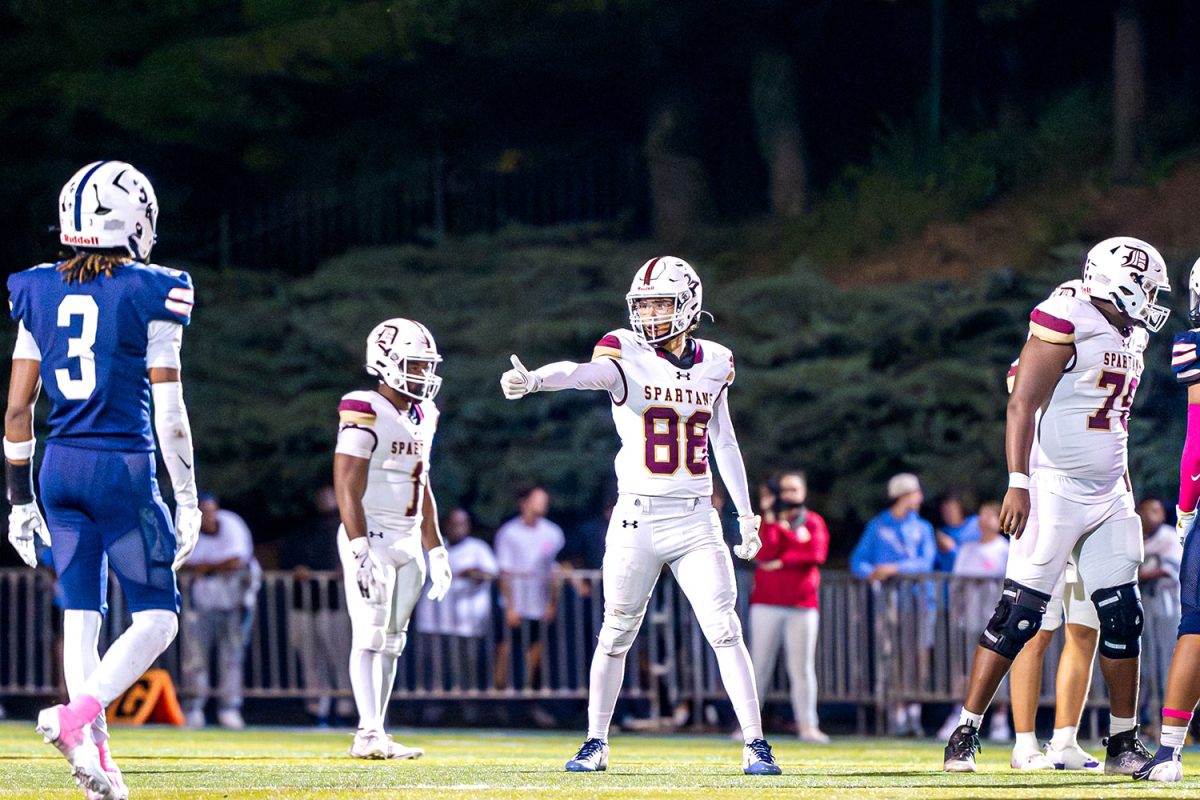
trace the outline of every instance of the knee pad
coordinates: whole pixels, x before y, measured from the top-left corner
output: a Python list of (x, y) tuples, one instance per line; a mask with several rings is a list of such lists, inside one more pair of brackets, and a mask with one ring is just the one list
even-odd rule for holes
[(720, 614), (715, 618), (702, 623), (702, 629), (711, 646), (715, 648), (737, 646), (742, 640), (742, 630), (740, 621), (736, 614), (731, 611)]
[(605, 613), (598, 644), (600, 653), (610, 656), (620, 656), (625, 654), (632, 645), (640, 628), (642, 616), (630, 616), (619, 612)]
[(383, 651), (387, 642), (388, 635), (383, 625), (372, 624), (353, 624), (351, 647), (356, 650)]
[(1041, 626), (1050, 596), (1006, 579), (1003, 585), (1001, 598), (979, 641), (981, 646), (1009, 659), (1015, 659), (1025, 644), (1036, 635)]
[(1136, 583), (1127, 584), (1098, 590), (1090, 594), (1100, 620), (1099, 653), (1109, 659), (1127, 659), (1137, 657), (1140, 653), (1140, 638), (1144, 625), (1144, 613)]
[(381, 651), (393, 657), (398, 657), (402, 654), (406, 644), (407, 636), (406, 632), (400, 632), (385, 635)]

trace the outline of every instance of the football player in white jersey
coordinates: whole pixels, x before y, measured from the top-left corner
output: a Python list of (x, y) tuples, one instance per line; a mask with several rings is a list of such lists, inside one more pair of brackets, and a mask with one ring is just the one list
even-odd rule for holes
[(375, 390), (348, 392), (339, 405), (340, 423), (334, 460), (334, 485), (342, 521), (337, 542), (345, 578), (346, 597), (352, 625), (351, 682), (360, 721), (350, 753), (354, 757), (371, 759), (420, 757), (424, 751), (395, 743), (384, 731), (386, 712), (396, 673), (397, 660), (405, 646), (409, 621), (426, 580), (425, 551), (429, 559), (430, 599), (441, 600), (452, 582), (448, 556), (441, 537), (435, 500), (430, 485), (429, 455), (439, 415), (433, 400), (442, 382), (435, 369), (442, 359), (428, 330), (420, 323), (398, 318), (381, 322), (368, 336), (365, 367), (379, 382)]
[(1137, 736), (1136, 718), (1142, 610), (1136, 572), (1142, 559), (1142, 539), (1127, 469), (1128, 417), (1142, 369), (1148, 333), (1162, 328), (1170, 311), (1156, 302), (1158, 292), (1170, 290), (1165, 265), (1159, 252), (1141, 240), (1121, 236), (1095, 245), (1086, 256), (1083, 284), (1086, 296), (1051, 296), (1030, 313), (1030, 336), (1021, 352), (1007, 414), (1006, 449), (1010, 478), (1000, 522), (1013, 541), (1002, 596), (979, 641), (960, 723), (945, 748), (944, 770), (954, 772), (974, 772), (980, 721), (1015, 656), (1039, 630), (1055, 585), (1072, 557), (1098, 613), (1100, 659), (1110, 698), (1110, 728), (1104, 770), (1110, 774), (1131, 774), (1151, 758)]
[(599, 340), (589, 363), (557, 362), (529, 372), (515, 355), (500, 381), (506, 398), (516, 399), (533, 392), (584, 389), (608, 391), (621, 447), (615, 461), (619, 495), (607, 532), (603, 571), (605, 614), (590, 672), (589, 729), (584, 744), (566, 766), (567, 772), (606, 770), (610, 722), (624, 676), (626, 655), (639, 630), (651, 594), (664, 565), (669, 565), (687, 596), (713, 651), (744, 736), (743, 769), (746, 774), (775, 775), (782, 773), (763, 735), (753, 669), (735, 610), (736, 592), (732, 564), (711, 499), (710, 445), (729, 494), (738, 510), (741, 544), (734, 549), (739, 558), (752, 559), (760, 547), (759, 523), (750, 503), (744, 465), (730, 419), (728, 389), (735, 376), (732, 351), (714, 342), (691, 337), (702, 315), (702, 284), (693, 269), (680, 258), (658, 257), (638, 269), (627, 296), (631, 330), (614, 330)]
[[(1098, 641), (1099, 619), (1073, 561), (1069, 561), (1066, 572), (1055, 585), (1040, 630), (1026, 645), (1012, 664), (1009, 679), (1015, 741), (1010, 760), (1012, 769), (1050, 770), (1055, 769), (1097, 771), (1104, 769), (1102, 764), (1078, 745), (1077, 734), (1091, 680)], [(1043, 748), (1039, 745), (1035, 730), (1036, 716), (1040, 700), (1045, 653), (1059, 627), (1064, 629), (1064, 644), (1057, 668), (1054, 736)], [(1082, 279), (1075, 279), (1059, 285), (1051, 296), (1086, 297)], [(1008, 378), (1008, 390), (1012, 391), (1019, 359), (1013, 362)]]

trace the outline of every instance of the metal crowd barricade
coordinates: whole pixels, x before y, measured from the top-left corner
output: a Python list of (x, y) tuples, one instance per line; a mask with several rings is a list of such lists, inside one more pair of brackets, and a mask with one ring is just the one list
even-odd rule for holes
[[(855, 705), (859, 731), (888, 732), (888, 709), (902, 703), (957, 703), (962, 697), (977, 636), (999, 596), (1000, 579), (966, 578), (939, 573), (893, 579), (882, 584), (857, 580), (844, 571), (825, 570), (822, 577), (819, 636), (816, 663), (820, 702)], [(419, 700), (521, 700), (586, 698), (590, 663), (603, 616), (603, 589), (599, 571), (575, 571), (564, 578), (555, 618), (544, 625), (525, 621), (510, 630), (496, 602), (471, 638), (446, 630), (422, 630), (415, 614), (395, 686), (395, 697)], [(316, 700), (352, 697), (347, 684), (311, 676), (311, 647), (339, 649), (333, 660), (348, 661), (349, 626), (339, 573), (266, 572), (259, 590), (244, 666), (245, 698)], [(665, 571), (647, 610), (642, 630), (629, 654), (623, 698), (642, 700), (656, 719), (682, 704), (691, 705), (693, 721), (703, 719), (702, 705), (726, 699), (714, 656), (677, 582)], [(62, 628), (52, 579), (46, 572), (0, 568), (0, 696), (52, 697), (62, 692), (57, 639)], [(188, 696), (188, 682), (179, 680), (182, 648), (188, 633), (190, 575), (181, 579), (185, 619), (178, 639), (157, 662), (174, 676), (181, 695)], [(111, 582), (102, 646), (123, 631), (130, 619), (116, 580)], [(1043, 675), (1042, 703), (1053, 704), (1055, 672), (1062, 636), (1051, 645)], [(767, 692), (768, 700), (787, 700), (785, 668), (781, 657)], [(1105, 705), (1103, 680), (1092, 683), (1089, 708)], [(540, 663), (533, 663), (533, 651), (540, 651)]]

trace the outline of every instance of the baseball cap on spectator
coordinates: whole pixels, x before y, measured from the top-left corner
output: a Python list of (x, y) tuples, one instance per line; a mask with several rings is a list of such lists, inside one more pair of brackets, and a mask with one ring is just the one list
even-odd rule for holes
[(889, 500), (895, 500), (910, 493), (920, 491), (921, 487), (920, 482), (917, 476), (911, 473), (899, 473), (890, 478), (887, 484), (887, 494)]

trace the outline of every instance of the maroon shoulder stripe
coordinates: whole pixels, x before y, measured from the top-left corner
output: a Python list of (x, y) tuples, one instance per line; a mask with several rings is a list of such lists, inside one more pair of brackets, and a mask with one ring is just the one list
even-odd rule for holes
[(1043, 327), (1058, 333), (1069, 335), (1075, 333), (1075, 326), (1069, 321), (1051, 315), (1035, 307), (1030, 316), (1031, 321)]
[(374, 407), (368, 402), (360, 400), (350, 399), (343, 399), (339, 405), (338, 411), (351, 411), (375, 415)]
[(621, 346), (620, 340), (615, 336), (611, 334), (607, 334), (599, 340), (595, 346), (598, 347), (605, 347), (620, 350)]

